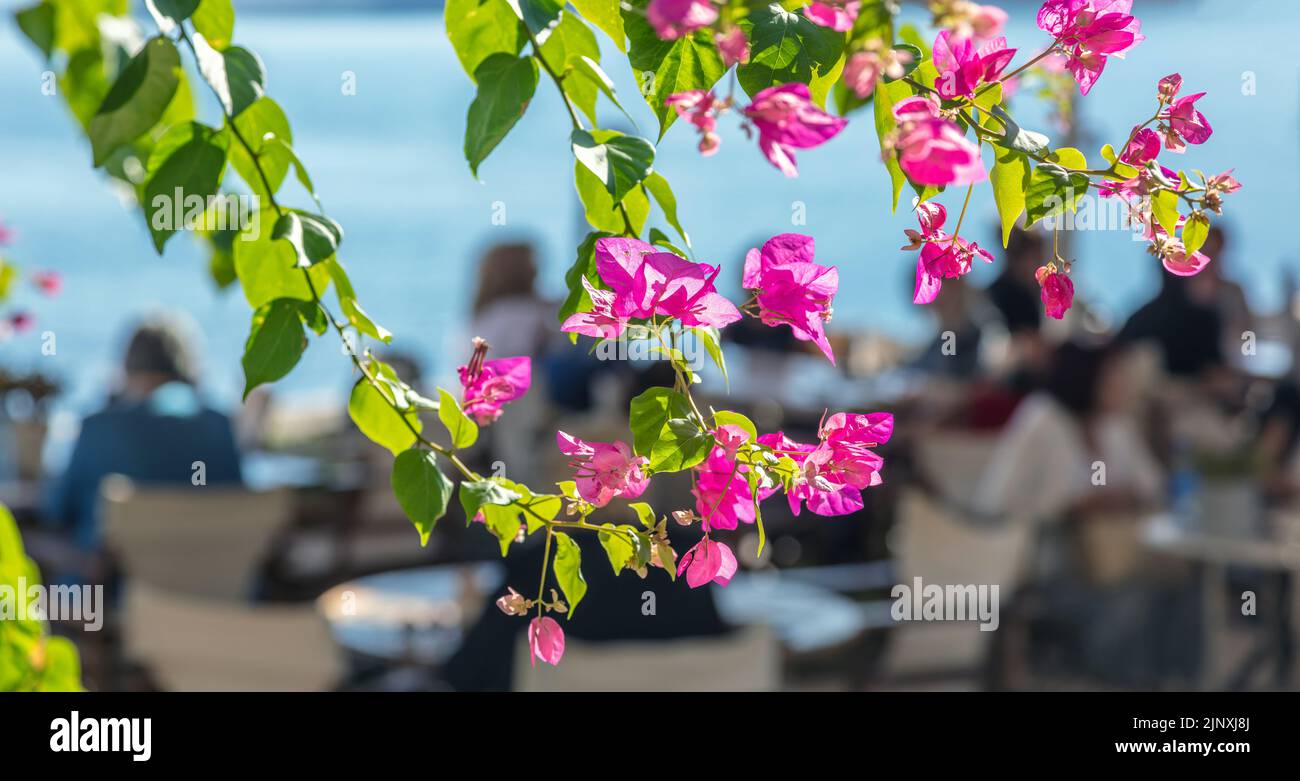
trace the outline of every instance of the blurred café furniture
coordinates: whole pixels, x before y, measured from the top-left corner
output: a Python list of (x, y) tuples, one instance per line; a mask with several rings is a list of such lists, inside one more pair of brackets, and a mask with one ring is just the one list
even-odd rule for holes
[[(575, 651), (595, 658), (614, 651), (620, 660), (641, 659), (649, 650), (677, 670), (708, 654), (719, 659), (745, 658), (752, 669), (732, 671), (734, 676), (701, 685), (710, 691), (726, 687), (766, 689), (780, 688), (782, 676), (767, 672), (788, 654), (812, 653), (846, 644), (868, 628), (867, 618), (854, 602), (824, 587), (799, 579), (791, 569), (789, 578), (783, 573), (738, 573), (727, 587), (713, 590), (720, 617), (739, 630), (724, 637), (665, 640), (655, 642), (586, 644), (571, 638), (566, 646), (566, 665)], [(471, 565), (443, 565), (367, 576), (332, 588), (317, 600), (318, 609), (329, 620), (334, 638), (360, 665), (438, 668), (450, 658), (462, 641), (466, 623), (478, 615), (484, 603), (499, 594), (505, 567), (496, 561)], [(623, 674), (605, 688), (659, 688), (663, 678), (651, 679), (649, 668), (632, 668), (620, 663)], [(568, 678), (543, 678), (532, 672), (516, 681), (516, 688), (550, 690), (571, 684)], [(581, 688), (591, 690), (603, 688), (594, 674)], [(712, 661), (710, 669), (728, 667)]]
[(129, 657), (146, 666), (155, 683), (167, 691), (321, 691), (333, 689), (343, 677), (343, 667), (329, 634), (328, 626), (311, 604), (251, 604), (165, 590), (146, 581), (134, 581), (126, 588), (124, 642)]
[(324, 621), (311, 603), (287, 604), (254, 603), (261, 571), (276, 538), (286, 527), (291, 511), (290, 495), (284, 491), (259, 492), (218, 487), (145, 487), (117, 475), (105, 480), (103, 491), (106, 543), (124, 577), (120, 627), (124, 652), (132, 662), (144, 665), (153, 683), (171, 690), (319, 690), (331, 688), (341, 679), (342, 667)]
[(751, 626), (717, 638), (684, 638), (666, 642), (587, 643), (576, 639), (567, 641), (561, 665), (533, 664), (526, 636), (521, 636), (516, 646), (514, 679), (516, 690), (524, 692), (615, 692), (638, 691), (673, 692), (719, 692), (772, 691), (779, 688), (781, 677), (778, 644), (767, 626)]
[(290, 514), (290, 495), (282, 491), (262, 492), (202, 486), (186, 487), (143, 487), (115, 475), (106, 481), (103, 490), (107, 544), (124, 570), (129, 581), (141, 581), (171, 592), (233, 601), (250, 597), (256, 587), (257, 575), (269, 553), (273, 538), (284, 529)]
[[(1025, 578), (1031, 543), (1030, 528), (1024, 524), (982, 525), (960, 515), (960, 511), (909, 488), (900, 497), (898, 520), (889, 540), (896, 568), (893, 581), (914, 589), (917, 577), (925, 586), (969, 585), (998, 586), (998, 609), (1003, 612)], [(888, 630), (886, 653), (879, 670), (873, 677), (880, 686), (912, 681), (961, 680), (977, 683), (989, 656), (995, 631), (982, 631), (977, 621), (894, 622), (886, 603), (878, 603), (874, 610), (879, 626)]]
[[(1271, 658), (1275, 661), (1278, 685), (1295, 687), (1298, 683), (1292, 678), (1296, 628), (1294, 584), (1300, 573), (1300, 515), (1293, 509), (1272, 511), (1261, 524), (1234, 523), (1232, 527), (1164, 513), (1148, 519), (1142, 538), (1151, 549), (1182, 558), (1199, 565), (1202, 590), (1203, 665), (1201, 687), (1206, 689), (1241, 688), (1247, 686), (1254, 669)], [(1285, 589), (1272, 610), (1261, 609), (1257, 614), (1266, 636), (1242, 652), (1230, 616), (1242, 610), (1242, 602), (1229, 598), (1229, 575), (1232, 568), (1247, 568), (1282, 575)], [(1264, 608), (1262, 600), (1256, 607)]]

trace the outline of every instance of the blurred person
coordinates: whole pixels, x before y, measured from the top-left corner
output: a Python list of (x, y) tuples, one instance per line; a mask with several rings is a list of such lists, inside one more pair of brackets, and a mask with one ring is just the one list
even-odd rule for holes
[(1130, 317), (1115, 338), (1118, 344), (1149, 342), (1159, 347), (1162, 353), (1165, 371), (1174, 377), (1189, 380), (1210, 380), (1225, 369), (1223, 346), (1224, 321), (1214, 302), (1214, 284), (1199, 278), (1205, 274), (1189, 277), (1177, 276), (1161, 270), (1161, 287), (1157, 294)]
[(489, 346), (488, 358), (526, 356), (533, 359), (532, 388), (512, 404), (512, 410), (480, 433), (486, 444), (479, 454), (482, 466), (498, 463), (504, 467), (512, 480), (528, 483), (538, 476), (538, 451), (548, 395), (543, 360), (550, 347), (560, 345), (554, 339), (558, 332), (556, 316), (559, 305), (543, 298), (536, 290), (537, 269), (534, 246), (524, 242), (492, 244), (480, 259), (470, 321), (470, 335), (483, 338)]
[[(148, 318), (133, 331), (124, 356), (122, 381), (102, 410), (85, 418), (64, 474), (53, 484), (46, 512), (51, 523), (69, 528), (77, 546), (85, 550), (99, 549), (101, 532), (98, 511), (100, 481), (109, 474), (120, 474), (144, 484), (216, 485), (241, 483), (240, 457), (230, 418), (206, 405), (199, 391), (196, 355), (180, 322), (168, 316)], [(199, 462), (202, 466), (205, 483), (195, 483)]]
[(538, 357), (544, 352), (551, 334), (557, 331), (557, 304), (543, 298), (534, 288), (538, 272), (533, 245), (521, 242), (495, 244), (486, 251), (479, 262), (477, 287), (474, 295), (470, 328), (472, 334), (483, 338), (491, 345), (492, 357), (521, 356)]
[(948, 279), (933, 303), (926, 309), (935, 317), (938, 334), (911, 364), (914, 368), (938, 376), (961, 379), (975, 378), (981, 371), (984, 357), (999, 334), (990, 331), (1000, 331), (996, 324), (996, 314), (990, 311), (980, 292), (964, 278)]
[(1005, 255), (1006, 260), (1001, 272), (985, 290), (987, 299), (1000, 315), (1010, 341), (1005, 364), (1005, 376), (1013, 394), (1023, 396), (1040, 384), (1051, 350), (1041, 331), (1043, 324), (1043, 305), (1036, 272), (1049, 258), (1047, 239), (1041, 230), (1015, 228), (1009, 233)]
[(1085, 346), (1069, 341), (1053, 352), (1044, 386), (1023, 401), (1000, 439), (974, 500), (977, 512), (986, 517), (1033, 524), (1036, 540), (1030, 586), (1016, 597), (1017, 620), (1028, 622), (1033, 641), (1026, 664), (1046, 659), (1061, 661), (1070, 675), (1080, 673), (1127, 685), (1149, 685), (1174, 678), (1191, 681), (1198, 663), (1196, 592), (1178, 570), (1174, 579), (1145, 552), (1137, 533), (1139, 519), (1163, 502), (1163, 474), (1127, 414), (1134, 402), (1125, 353), (1110, 346)]
[(1254, 329), (1254, 317), (1242, 286), (1228, 276), (1229, 266), (1225, 254), (1229, 245), (1226, 231), (1218, 225), (1213, 225), (1200, 251), (1212, 260), (1198, 277), (1203, 277), (1210, 288), (1206, 296), (1219, 315), (1221, 323), (1221, 347), (1223, 354), (1228, 355), (1241, 349), (1243, 333)]

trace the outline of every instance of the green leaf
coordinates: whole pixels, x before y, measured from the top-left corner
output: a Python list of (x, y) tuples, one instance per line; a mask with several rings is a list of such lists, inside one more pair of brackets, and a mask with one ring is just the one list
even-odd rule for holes
[(626, 36), (619, 0), (569, 0), (581, 16), (607, 34), (621, 52), (627, 52)]
[(664, 103), (671, 94), (691, 90), (711, 88), (726, 71), (708, 30), (699, 30), (675, 40), (662, 41), (644, 16), (647, 0), (633, 0), (631, 7), (623, 9), (623, 20), (629, 43), (628, 56), (641, 93), (659, 122), (659, 139), (677, 118), (676, 111)]
[(1090, 181), (1086, 174), (1065, 169), (1087, 168), (1086, 157), (1076, 149), (1063, 147), (1048, 157), (1049, 163), (1041, 163), (1034, 169), (1026, 195), (1026, 226), (1030, 225), (1047, 216), (1059, 216), (1068, 211), (1075, 211), (1078, 203), (1087, 191)]
[(330, 272), (326, 266), (319, 264), (308, 269), (305, 276), (303, 270), (297, 267), (295, 250), (288, 242), (274, 239), (271, 231), (265, 229), (264, 225), (273, 225), (278, 218), (274, 211), (268, 209), (253, 214), (253, 220), (233, 242), (234, 266), (246, 298), (254, 309), (274, 299), (285, 297), (310, 301), (313, 297), (307, 281), (309, 275), (318, 294), (323, 294), (330, 280)]
[(176, 23), (182, 22), (189, 18), (199, 6), (199, 0), (146, 0), (147, 8), (156, 19), (169, 19)]
[(1020, 151), (1033, 156), (1040, 156), (1047, 152), (1050, 145), (1049, 137), (1041, 133), (1023, 129), (1016, 122), (1000, 105), (993, 105), (989, 110), (997, 120), (987, 126), (991, 127), (1002, 126), (1002, 137), (994, 141), (998, 145)]
[(907, 83), (899, 81), (888, 84), (878, 83), (874, 95), (874, 121), (880, 144), (881, 154), (890, 177), (892, 190), (892, 211), (896, 211), (902, 189), (907, 180), (898, 163), (896, 153), (886, 148), (886, 141), (897, 128), (896, 120), (893, 114), (893, 108), (896, 103), (912, 95)]
[(298, 362), (307, 345), (307, 340), (299, 314), (299, 301), (292, 299), (277, 299), (260, 308), (254, 313), (249, 337), (246, 342), (242, 363), (246, 381), (243, 396), (246, 400), (250, 391), (259, 385), (275, 381), (287, 375)]
[(711, 359), (722, 374), (726, 386), (729, 392), (729, 378), (724, 354), (722, 348), (720, 331), (717, 327), (705, 326), (698, 326), (690, 329), (702, 343)]
[(232, 165), (252, 191), (264, 203), (268, 204), (284, 179), (292, 162), (290, 157), (274, 139), (292, 144), (293, 138), (287, 118), (281, 108), (269, 97), (262, 97), (251, 104), (234, 119), (233, 126), (252, 149), (256, 155), (266, 182), (258, 172), (258, 168), (241, 143), (232, 143), (230, 158)]
[[(206, 212), (211, 199), (218, 194), (227, 159), (228, 138), (214, 129), (192, 122), (171, 127), (155, 147), (147, 165), (148, 172), (141, 205), (156, 251), (161, 254), (164, 244), (178, 230), (203, 226), (189, 223), (192, 206)], [(196, 198), (200, 201), (186, 204)]]
[(445, 514), (454, 486), (438, 467), (436, 457), (432, 451), (409, 449), (398, 453), (394, 461), (391, 476), (391, 485), (400, 506), (419, 532), (422, 546), (426, 545), (430, 534), (438, 520)]
[(642, 502), (631, 502), (628, 506), (635, 512), (640, 523), (648, 529), (654, 528), (656, 521), (656, 516), (654, 510), (648, 503)]
[[(624, 222), (620, 212), (616, 208), (618, 204), (608, 192), (603, 181), (599, 179), (582, 162), (575, 162), (575, 185), (584, 208), (585, 216), (595, 230), (621, 236), (625, 231)], [(628, 213), (633, 234), (639, 235), (649, 214), (649, 200), (643, 189), (638, 187), (628, 192), (621, 203)]]
[(124, 67), (91, 121), (88, 132), (91, 141), (94, 165), (101, 166), (116, 149), (136, 139), (160, 121), (176, 93), (181, 73), (179, 54), (170, 40), (155, 36)]
[(334, 256), (343, 237), (342, 229), (336, 222), (327, 217), (297, 210), (285, 210), (276, 221), (272, 233), (272, 238), (286, 241), (293, 248), (295, 255), (294, 265), (300, 268), (308, 268)]
[[(565, 14), (541, 48), (541, 55), (553, 71), (560, 76), (564, 93), (588, 118), (593, 125), (597, 125), (596, 108), (597, 98), (600, 88), (598, 81), (584, 76), (590, 69), (583, 63), (584, 59), (594, 65), (595, 70), (608, 80), (598, 64), (600, 53), (594, 33), (575, 15)], [(569, 74), (581, 66), (583, 78), (568, 78)], [(612, 95), (613, 84), (609, 82), (608, 88)]]
[(476, 481), (463, 481), (460, 485), (459, 494), (460, 502), (464, 510), (467, 525), (471, 522), (480, 509), (488, 505), (505, 507), (513, 504), (523, 498), (522, 494), (514, 490), (499, 479), (490, 478)]
[(1027, 192), (1031, 181), (1031, 170), (1028, 157), (1024, 154), (1013, 149), (998, 149), (990, 176), (990, 181), (1001, 222), (1003, 246), (1007, 246), (1010, 232), (1025, 209)]
[(749, 437), (751, 443), (756, 443), (758, 438), (758, 433), (756, 425), (749, 418), (742, 414), (727, 410), (713, 412), (713, 419), (716, 427), (720, 427), (724, 425), (733, 425), (738, 426), (744, 430)]
[(1151, 204), (1153, 216), (1170, 236), (1174, 235), (1179, 217), (1178, 208), (1178, 196), (1171, 190), (1158, 190), (1151, 197)]
[(615, 202), (621, 202), (628, 192), (650, 174), (655, 154), (654, 146), (647, 140), (613, 131), (603, 130), (574, 130), (571, 135), (571, 144), (575, 157), (603, 183)]
[(14, 12), (15, 20), (20, 29), (41, 51), (48, 61), (52, 53), (55, 40), (55, 7), (47, 1)]
[(788, 11), (776, 4), (754, 9), (749, 18), (751, 54), (749, 62), (737, 66), (737, 78), (742, 88), (752, 97), (766, 88), (796, 82), (808, 84), (813, 101), (823, 107), (831, 83), (825, 79), (835, 68), (844, 53), (845, 35), (815, 24), (801, 14)]
[(456, 398), (445, 389), (439, 388), (439, 403), (438, 416), (450, 435), (453, 447), (459, 449), (470, 447), (478, 440), (478, 427), (462, 410)]
[[(351, 393), (348, 407), (349, 415), (360, 430), (371, 440), (385, 447), (396, 455), (413, 446), (417, 440), (416, 432), (422, 431), (422, 424), (416, 412), (406, 401), (401, 382), (392, 368), (376, 360), (370, 360), (368, 369), (378, 382), (378, 388), (372, 385), (363, 377), (358, 380)], [(394, 405), (403, 411), (398, 412)]]
[(349, 323), (361, 333), (386, 343), (392, 342), (391, 332), (374, 322), (359, 304), (354, 289), (340, 260), (336, 257), (327, 263), (328, 272), (335, 285), (336, 292), (342, 313)]
[(626, 566), (635, 553), (636, 548), (632, 541), (636, 539), (637, 533), (634, 527), (628, 526), (617, 526), (611, 523), (606, 523), (601, 526), (606, 529), (619, 531), (603, 531), (598, 532), (599, 541), (606, 552), (615, 576), (619, 575)]
[(1196, 212), (1189, 216), (1183, 227), (1181, 236), (1186, 253), (1190, 255), (1198, 251), (1204, 244), (1208, 237), (1210, 225), (1209, 217), (1203, 212)]
[(676, 198), (667, 180), (660, 174), (656, 172), (651, 172), (644, 182), (644, 187), (659, 206), (669, 224), (675, 229), (682, 238), (687, 248), (691, 248), (690, 238), (679, 222)]
[[(630, 122), (635, 125), (635, 121), (622, 105), (615, 90), (613, 81), (595, 59), (583, 55), (574, 63), (572, 72), (584, 77), (609, 99)], [(593, 98), (592, 103), (592, 111), (588, 112), (593, 124), (597, 124), (594, 112), (595, 102)]]
[(505, 137), (525, 112), (534, 94), (538, 79), (538, 67), (536, 61), (527, 57), (521, 58), (498, 52), (486, 58), (475, 71), (475, 79), (478, 84), (477, 94), (468, 111), (464, 150), (472, 173), (477, 177), (477, 169), (490, 153)]
[(694, 417), (689, 401), (681, 394), (667, 388), (657, 387), (645, 391), (630, 402), (630, 424), (634, 437), (634, 449), (636, 453), (649, 459), (649, 467), (652, 472), (673, 472), (690, 468), (706, 458), (714, 443), (712, 437), (701, 429)]
[(226, 113), (236, 117), (264, 95), (266, 77), (265, 66), (257, 55), (241, 47), (232, 46), (222, 51), (214, 47), (201, 35), (196, 35), (193, 40), (200, 73), (215, 92)]
[(447, 0), (443, 15), (446, 23), (448, 36), (465, 72), (474, 80), (477, 67), (492, 54), (502, 53), (513, 56), (518, 54), (527, 40), (515, 14), (506, 0)]
[(231, 0), (201, 0), (197, 9), (192, 16), (192, 22), (196, 30), (215, 48), (221, 50), (229, 46), (233, 35), (234, 13)]
[(555, 552), (553, 568), (556, 579), (568, 602), (567, 618), (571, 619), (577, 607), (587, 591), (587, 584), (580, 568), (581, 562), (581, 552), (578, 544), (563, 532), (554, 532)]
[(558, 25), (564, 4), (564, 0), (507, 0), (516, 15), (534, 35), (539, 43), (544, 43), (549, 37), (552, 30)]

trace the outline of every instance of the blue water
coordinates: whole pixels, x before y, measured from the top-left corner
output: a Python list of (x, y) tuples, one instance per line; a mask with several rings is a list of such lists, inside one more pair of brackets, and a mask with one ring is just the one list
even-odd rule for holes
[[(240, 11), (234, 39), (260, 53), (269, 69), (269, 91), (291, 118), (297, 150), (308, 165), (327, 209), (347, 230), (342, 252), (366, 308), (437, 375), (463, 357), (463, 324), (477, 253), (489, 242), (523, 236), (539, 243), (545, 289), (558, 296), (580, 225), (567, 148), (568, 121), (552, 87), (544, 81), (524, 118), (472, 179), (461, 155), (464, 115), (473, 94), (434, 13), (280, 13)], [(139, 314), (162, 306), (190, 311), (201, 331), (207, 389), (221, 402), (236, 403), (242, 383), (239, 361), (248, 325), (248, 309), (239, 291), (217, 292), (208, 280), (201, 251), (182, 236), (171, 241), (163, 258), (154, 254), (139, 212), (120, 204), (90, 164), (89, 150), (59, 98), (41, 95), (39, 59), (9, 20), (7, 0), (0, 42), (0, 219), (20, 234), (8, 255), (24, 266), (58, 268), (66, 278), (66, 291), (53, 301), (22, 293), (41, 323), (34, 332), (0, 346), (0, 363), (9, 368), (38, 369), (65, 381), (64, 409), (83, 410), (99, 403), (114, 374), (126, 329)], [(1186, 156), (1186, 166), (1214, 172), (1233, 166), (1246, 188), (1229, 203), (1233, 245), (1227, 261), (1257, 307), (1278, 308), (1280, 271), (1296, 268), (1293, 213), (1297, 204), (1297, 78), (1292, 35), (1300, 19), (1296, 4), (1256, 1), (1139, 3), (1147, 40), (1123, 61), (1113, 60), (1093, 93), (1080, 104), (1089, 150), (1122, 141), (1131, 123), (1150, 114), (1155, 81), (1179, 69), (1188, 89), (1210, 93), (1199, 105), (1215, 125), (1215, 137)], [(800, 179), (785, 180), (733, 124), (724, 120), (722, 151), (710, 159), (699, 158), (691, 129), (677, 125), (660, 146), (656, 165), (673, 183), (699, 259), (727, 264), (737, 285), (742, 251), (771, 234), (795, 229), (816, 236), (819, 262), (838, 264), (843, 285), (836, 301), (836, 325), (879, 329), (912, 343), (924, 339), (930, 316), (909, 302), (914, 256), (897, 251), (913, 216), (888, 213), (886, 181), (869, 116), (858, 115), (841, 135), (820, 149), (799, 153)], [(1125, 231), (1081, 235), (1075, 274), (1080, 295), (1120, 318), (1150, 294), (1159, 269)], [(331, 339), (317, 341), (293, 374), (276, 387), (285, 395), (343, 395), (350, 372)], [(635, 91), (630, 72), (611, 57), (607, 64), (624, 100), (646, 136), (654, 133), (653, 118)], [(1032, 25), (1036, 4), (1012, 3), (1011, 45), (1033, 50), (1046, 40)], [(985, 190), (977, 191), (964, 233), (993, 246), (994, 207)], [(1016, 114), (1026, 126), (1044, 128), (1042, 114), (1022, 100)], [(40, 333), (49, 328), (57, 335), (57, 355), (41, 356)], [(492, 203), (506, 204), (507, 226), (492, 226)], [(356, 95), (340, 94), (344, 71), (356, 73)], [(1257, 95), (1241, 94), (1245, 71), (1256, 73)], [(791, 226), (795, 202), (805, 204), (807, 225)], [(953, 213), (961, 206), (956, 193), (941, 198)], [(621, 121), (611, 106), (604, 109), (612, 127)], [(997, 269), (978, 269), (976, 278), (986, 282)]]

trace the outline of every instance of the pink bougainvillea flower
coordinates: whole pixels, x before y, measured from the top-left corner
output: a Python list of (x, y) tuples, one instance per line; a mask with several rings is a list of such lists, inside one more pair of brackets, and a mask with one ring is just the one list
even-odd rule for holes
[(951, 31), (946, 29), (939, 32), (933, 45), (933, 62), (939, 73), (936, 83), (938, 91), (944, 98), (973, 97), (978, 87), (996, 80), (1014, 57), (1016, 50), (1006, 48), (1006, 39), (1001, 37), (989, 41), (977, 49), (972, 39), (954, 37)]
[(722, 449), (726, 458), (734, 460), (739, 447), (749, 441), (749, 433), (739, 426), (732, 424), (725, 424), (714, 430), (713, 435), (718, 447)]
[(741, 319), (741, 314), (734, 304), (717, 292), (714, 283), (722, 267), (692, 262), (670, 252), (657, 252), (645, 256), (644, 275), (647, 288), (652, 297), (647, 301), (655, 314), (676, 318), (688, 327), (703, 326), (722, 328)]
[(1182, 78), (1180, 74), (1175, 73), (1161, 79), (1158, 83), (1158, 95), (1164, 103), (1171, 101), (1176, 97), (1182, 86)]
[(652, 245), (635, 239), (617, 238), (603, 238), (596, 242), (594, 253), (598, 277), (613, 291), (615, 298), (610, 304), (612, 313), (617, 317), (647, 318), (657, 315), (677, 318), (686, 326), (708, 326), (722, 328), (740, 319), (741, 315), (736, 306), (717, 292), (714, 283), (721, 268), (688, 261), (673, 253), (662, 251)]
[(587, 312), (580, 312), (569, 316), (560, 327), (562, 331), (581, 334), (604, 339), (615, 339), (621, 334), (629, 321), (627, 301), (618, 298), (613, 292), (595, 289), (584, 275), (581, 281), (592, 303), (592, 309)]
[(1099, 78), (1110, 56), (1123, 57), (1125, 53), (1145, 39), (1140, 33), (1140, 21), (1129, 13), (1132, 7), (1132, 0), (1047, 0), (1037, 14), (1038, 27), (1054, 36), (1067, 59), (1066, 66), (1078, 83), (1081, 94), (1087, 94)]
[(859, 98), (865, 99), (872, 95), (882, 70), (880, 57), (877, 53), (870, 51), (859, 51), (847, 59), (843, 72), (844, 84)]
[(678, 563), (677, 573), (679, 577), (685, 574), (687, 583), (691, 588), (697, 588), (711, 582), (725, 587), (737, 571), (737, 561), (734, 554), (728, 546), (705, 537), (682, 556)]
[(1122, 153), (1119, 157), (1120, 161), (1134, 166), (1141, 167), (1147, 162), (1156, 158), (1160, 150), (1161, 142), (1159, 135), (1154, 131), (1148, 128), (1141, 128), (1136, 131)]
[[(883, 467), (883, 459), (869, 448), (888, 442), (893, 430), (893, 416), (887, 413), (875, 413), (866, 415), (838, 413), (825, 420), (819, 430), (819, 444), (812, 445), (796, 442), (781, 432), (760, 436), (758, 441), (781, 455), (789, 456), (801, 468), (787, 497), (792, 512), (798, 516), (805, 502), (810, 511), (823, 516), (837, 516), (855, 512), (864, 506), (861, 490), (882, 483), (880, 471)], [(759, 494), (761, 499), (775, 492), (775, 488)]]
[(922, 230), (918, 232), (911, 230), (905, 231), (911, 243), (901, 249), (908, 250), (920, 248), (914, 292), (914, 304), (930, 304), (938, 295), (944, 279), (962, 276), (971, 270), (973, 258), (979, 257), (986, 262), (992, 262), (992, 255), (978, 246), (977, 242), (969, 242), (964, 239), (951, 237), (941, 229), (946, 219), (946, 211), (942, 205), (935, 203), (922, 203), (917, 206), (918, 221)]
[(1002, 35), (1008, 18), (1007, 12), (997, 6), (989, 5), (977, 5), (971, 10), (969, 21), (973, 35), (977, 42), (990, 40)]
[(734, 65), (748, 62), (750, 55), (750, 44), (743, 31), (740, 27), (733, 27), (726, 32), (715, 35), (715, 44), (722, 58), (725, 68), (729, 68)]
[[(1170, 236), (1157, 221), (1152, 220), (1148, 228), (1148, 236), (1152, 242), (1148, 251), (1160, 258), (1165, 269), (1170, 273), (1180, 276), (1193, 276), (1201, 272), (1211, 261), (1210, 257), (1198, 251), (1189, 254), (1181, 238)], [(1186, 221), (1186, 217), (1181, 217), (1176, 225), (1180, 233)]]
[(839, 279), (836, 267), (825, 267), (814, 262), (814, 239), (810, 236), (790, 233), (778, 235), (768, 240), (761, 249), (751, 249), (746, 255), (742, 283), (746, 289), (755, 290), (760, 320), (768, 326), (789, 325), (798, 340), (813, 342), (834, 365), (835, 359), (823, 326), (830, 318), (832, 300), (838, 289)]
[(651, 0), (645, 11), (646, 17), (660, 39), (669, 40), (680, 38), (696, 30), (713, 24), (718, 18), (717, 8), (706, 0)]
[(770, 162), (789, 177), (796, 177), (798, 173), (793, 150), (816, 147), (838, 134), (846, 124), (846, 120), (826, 113), (812, 104), (807, 84), (793, 83), (761, 90), (744, 112), (758, 131), (760, 149)]
[(525, 356), (485, 360), (488, 344), (480, 338), (474, 338), (475, 349), (469, 364), (458, 367), (458, 374), (463, 388), (462, 409), (480, 425), (488, 425), (500, 417), (502, 406), (524, 395), (531, 385), (531, 359)]
[(900, 167), (910, 180), (916, 184), (937, 186), (969, 184), (987, 179), (977, 145), (968, 140), (956, 124), (939, 116), (938, 107), (928, 99), (915, 97), (898, 102), (893, 109), (899, 128), (895, 143)]
[(31, 274), (31, 280), (44, 294), (52, 296), (56, 295), (62, 290), (63, 282), (62, 275), (55, 271), (38, 271)]
[(649, 482), (641, 467), (649, 463), (647, 458), (634, 455), (632, 449), (624, 442), (587, 442), (559, 430), (556, 435), (557, 444), (562, 453), (570, 457), (569, 466), (575, 469), (575, 481), (578, 494), (586, 501), (598, 507), (604, 506), (615, 497), (636, 498), (643, 493)]
[(735, 529), (740, 522), (751, 524), (755, 522), (754, 500), (746, 476), (748, 466), (735, 463), (734, 457), (729, 457), (723, 447), (714, 447), (709, 456), (695, 468), (695, 482), (692, 492), (696, 499), (696, 511), (703, 520), (706, 529)]
[(508, 587), (508, 594), (504, 595), (496, 600), (495, 604), (504, 614), (515, 616), (526, 615), (529, 609), (528, 600), (511, 587)]
[(34, 325), (35, 321), (34, 316), (27, 312), (17, 312), (10, 316), (8, 323), (13, 333), (22, 333), (28, 330)]
[(12, 242), (15, 235), (14, 231), (2, 223), (0, 223), (0, 246), (4, 246), (9, 244)]
[(665, 104), (674, 108), (678, 115), (696, 127), (700, 134), (699, 150), (703, 156), (709, 156), (716, 152), (720, 143), (720, 137), (715, 133), (716, 125), (716, 118), (723, 105), (714, 98), (713, 92), (706, 90), (693, 90), (674, 94), (665, 99)]
[(1206, 94), (1204, 92), (1175, 99), (1160, 117), (1167, 123), (1161, 126), (1165, 137), (1165, 146), (1170, 152), (1183, 153), (1187, 144), (1200, 144), (1209, 139), (1213, 132), (1209, 122), (1202, 113), (1195, 108), (1195, 102)]
[(1233, 168), (1214, 176), (1208, 178), (1206, 184), (1207, 190), (1215, 191), (1229, 194), (1237, 192), (1243, 185), (1231, 175)]
[(815, 0), (803, 8), (805, 17), (814, 24), (831, 29), (836, 32), (846, 32), (851, 29), (859, 13), (861, 5), (861, 0)]
[(716, 127), (715, 98), (711, 90), (691, 90), (674, 94), (665, 99), (665, 105), (673, 107), (679, 116), (694, 125), (702, 131), (713, 131)]
[(552, 665), (558, 665), (563, 655), (565, 647), (565, 637), (560, 625), (552, 618), (543, 616), (534, 618), (529, 622), (528, 639), (532, 664), (534, 668), (538, 659)]
[(1061, 320), (1072, 304), (1074, 293), (1074, 286), (1068, 275), (1057, 270), (1053, 264), (1041, 267), (1036, 271), (1036, 278), (1040, 287), (1040, 296), (1044, 306), (1045, 314), (1050, 318)]

